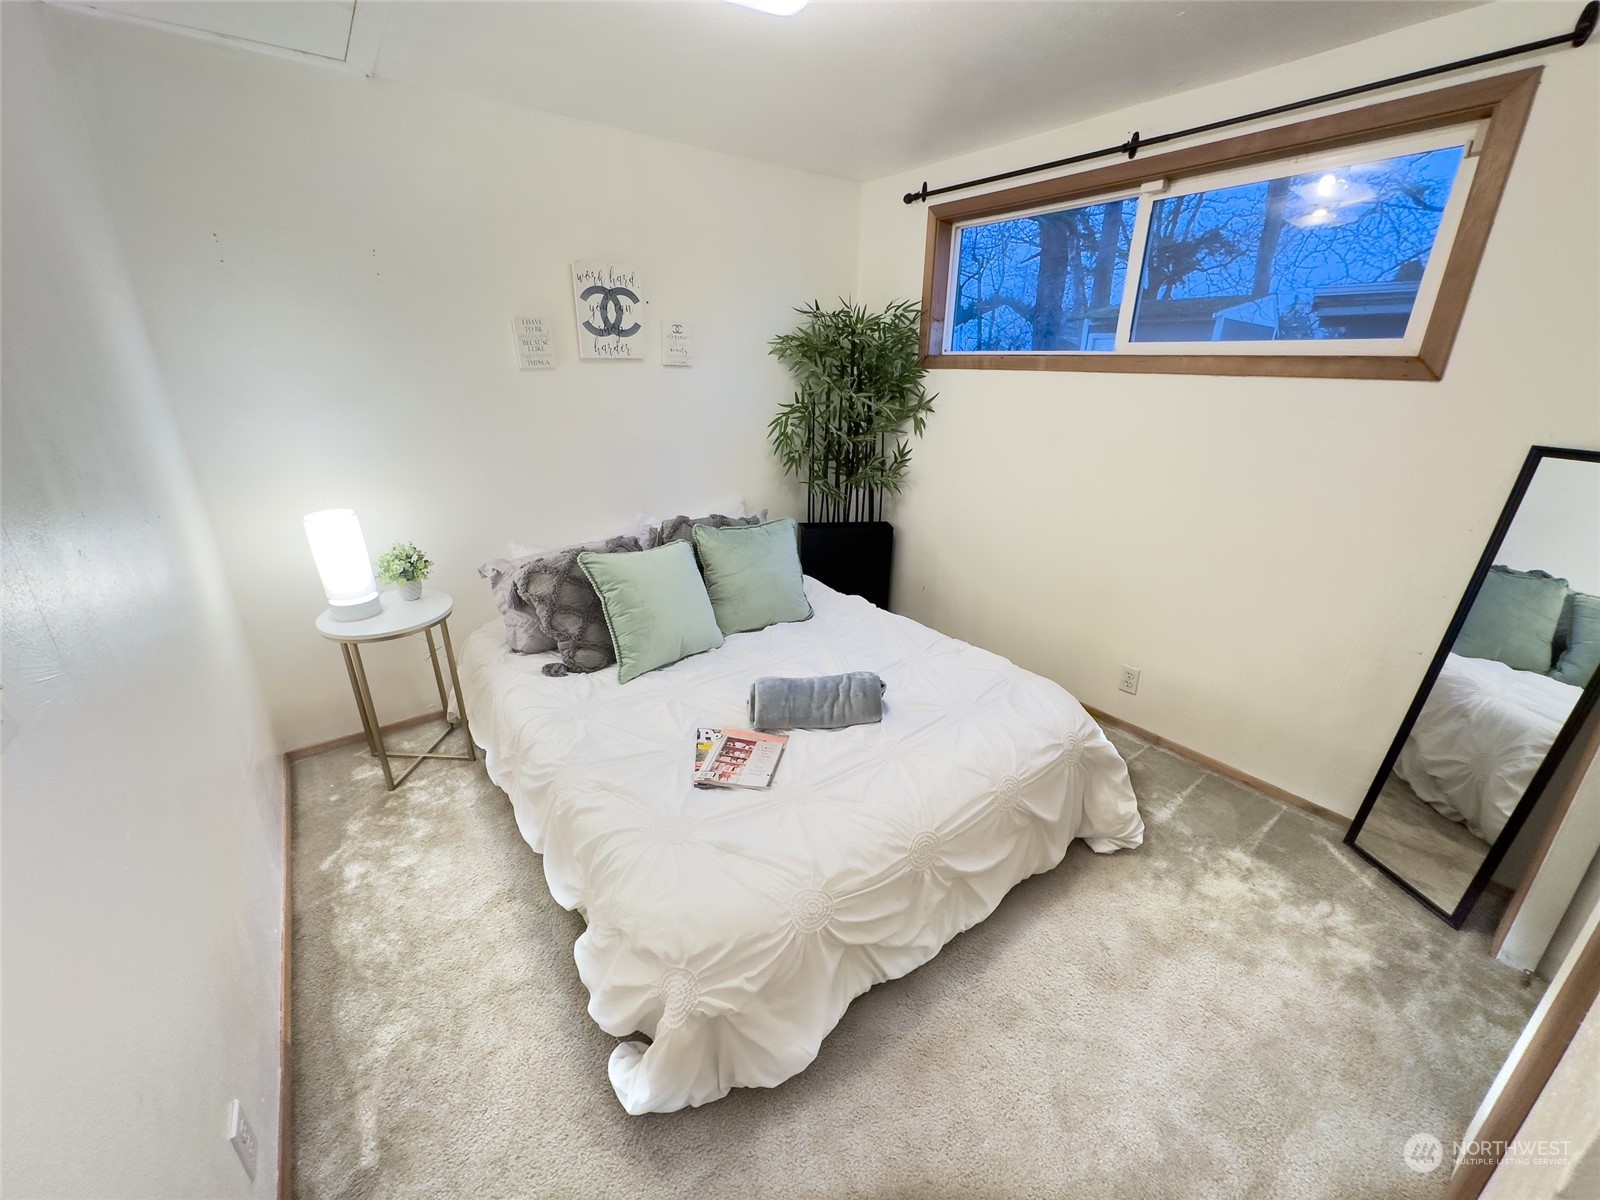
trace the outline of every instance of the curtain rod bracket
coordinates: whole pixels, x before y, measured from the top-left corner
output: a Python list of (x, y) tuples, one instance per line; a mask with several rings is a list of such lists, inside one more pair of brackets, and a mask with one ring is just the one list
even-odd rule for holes
[(906, 193), (902, 200), (907, 205), (926, 201), (931, 197), (1072, 165), (1117, 154), (1125, 154), (1129, 160), (1134, 159), (1141, 148), (1266, 118), (1365, 93), (1507, 58), (1564, 45), (1579, 49), (1586, 44), (1600, 22), (1600, 0), (1588, 0), (1581, 10), (1573, 31), (1487, 53), (1238, 116), (1142, 139), (1137, 130), (1121, 145), (1085, 152), (1065, 158), (930, 189), (925, 180), (919, 190)]

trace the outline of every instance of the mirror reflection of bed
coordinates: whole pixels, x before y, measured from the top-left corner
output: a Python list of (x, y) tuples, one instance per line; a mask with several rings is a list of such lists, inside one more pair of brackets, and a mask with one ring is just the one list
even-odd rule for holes
[[(1351, 832), (1351, 843), (1459, 926), (1536, 804), (1575, 712), (1594, 701), (1589, 689), (1600, 663), (1600, 463), (1593, 455), (1537, 457), (1520, 497), (1516, 493), (1486, 553), (1487, 568), (1436, 672), (1425, 682), (1402, 730), (1404, 736)], [(1526, 825), (1524, 839), (1538, 830)]]

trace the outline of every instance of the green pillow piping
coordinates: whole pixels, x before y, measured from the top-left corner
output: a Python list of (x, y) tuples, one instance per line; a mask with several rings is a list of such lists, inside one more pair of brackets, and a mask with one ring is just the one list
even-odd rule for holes
[(755, 631), (774, 624), (808, 620), (814, 613), (805, 593), (798, 551), (798, 527), (793, 519), (781, 519), (754, 526), (732, 526), (720, 529), (698, 524), (693, 530), (693, 541), (717, 624), (724, 634)]
[(1554, 664), (1554, 639), (1568, 591), (1567, 581), (1541, 572), (1524, 572), (1497, 565), (1487, 573), (1452, 649), (1458, 655), (1502, 662), (1514, 669), (1549, 674)]
[(586, 551), (578, 556), (578, 563), (597, 594), (616, 653), (619, 683), (626, 683), (646, 673), (670, 665), (692, 655), (722, 646), (724, 640), (689, 544), (674, 542), (654, 549), (624, 554), (609, 554)]

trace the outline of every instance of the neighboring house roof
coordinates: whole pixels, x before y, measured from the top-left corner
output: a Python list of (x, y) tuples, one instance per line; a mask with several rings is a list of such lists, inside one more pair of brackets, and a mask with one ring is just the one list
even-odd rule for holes
[(1251, 303), (1255, 298), (1248, 295), (1236, 295), (1164, 299), (1140, 302), (1137, 315), (1140, 319), (1185, 320), (1216, 318), (1229, 310)]
[(1332, 285), (1316, 289), (1311, 300), (1312, 311), (1320, 318), (1343, 316), (1389, 314), (1408, 314), (1414, 306), (1420, 284), (1419, 280), (1406, 280), (1363, 284), (1348, 284)]
[[(1193, 320), (1214, 318), (1223, 311), (1251, 301), (1257, 298), (1247, 295), (1196, 297), (1140, 301), (1139, 310), (1145, 319)], [(1097, 320), (1115, 320), (1120, 310), (1120, 305), (1098, 307), (1083, 314), (1084, 319)]]

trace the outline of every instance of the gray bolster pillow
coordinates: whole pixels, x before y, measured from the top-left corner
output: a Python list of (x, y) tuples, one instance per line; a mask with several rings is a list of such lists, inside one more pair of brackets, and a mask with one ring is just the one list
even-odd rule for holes
[(750, 718), (752, 729), (760, 731), (791, 729), (836, 729), (860, 724), (881, 722), (886, 684), (873, 672), (853, 672), (834, 676), (797, 678), (761, 677), (752, 685), (750, 700)]

